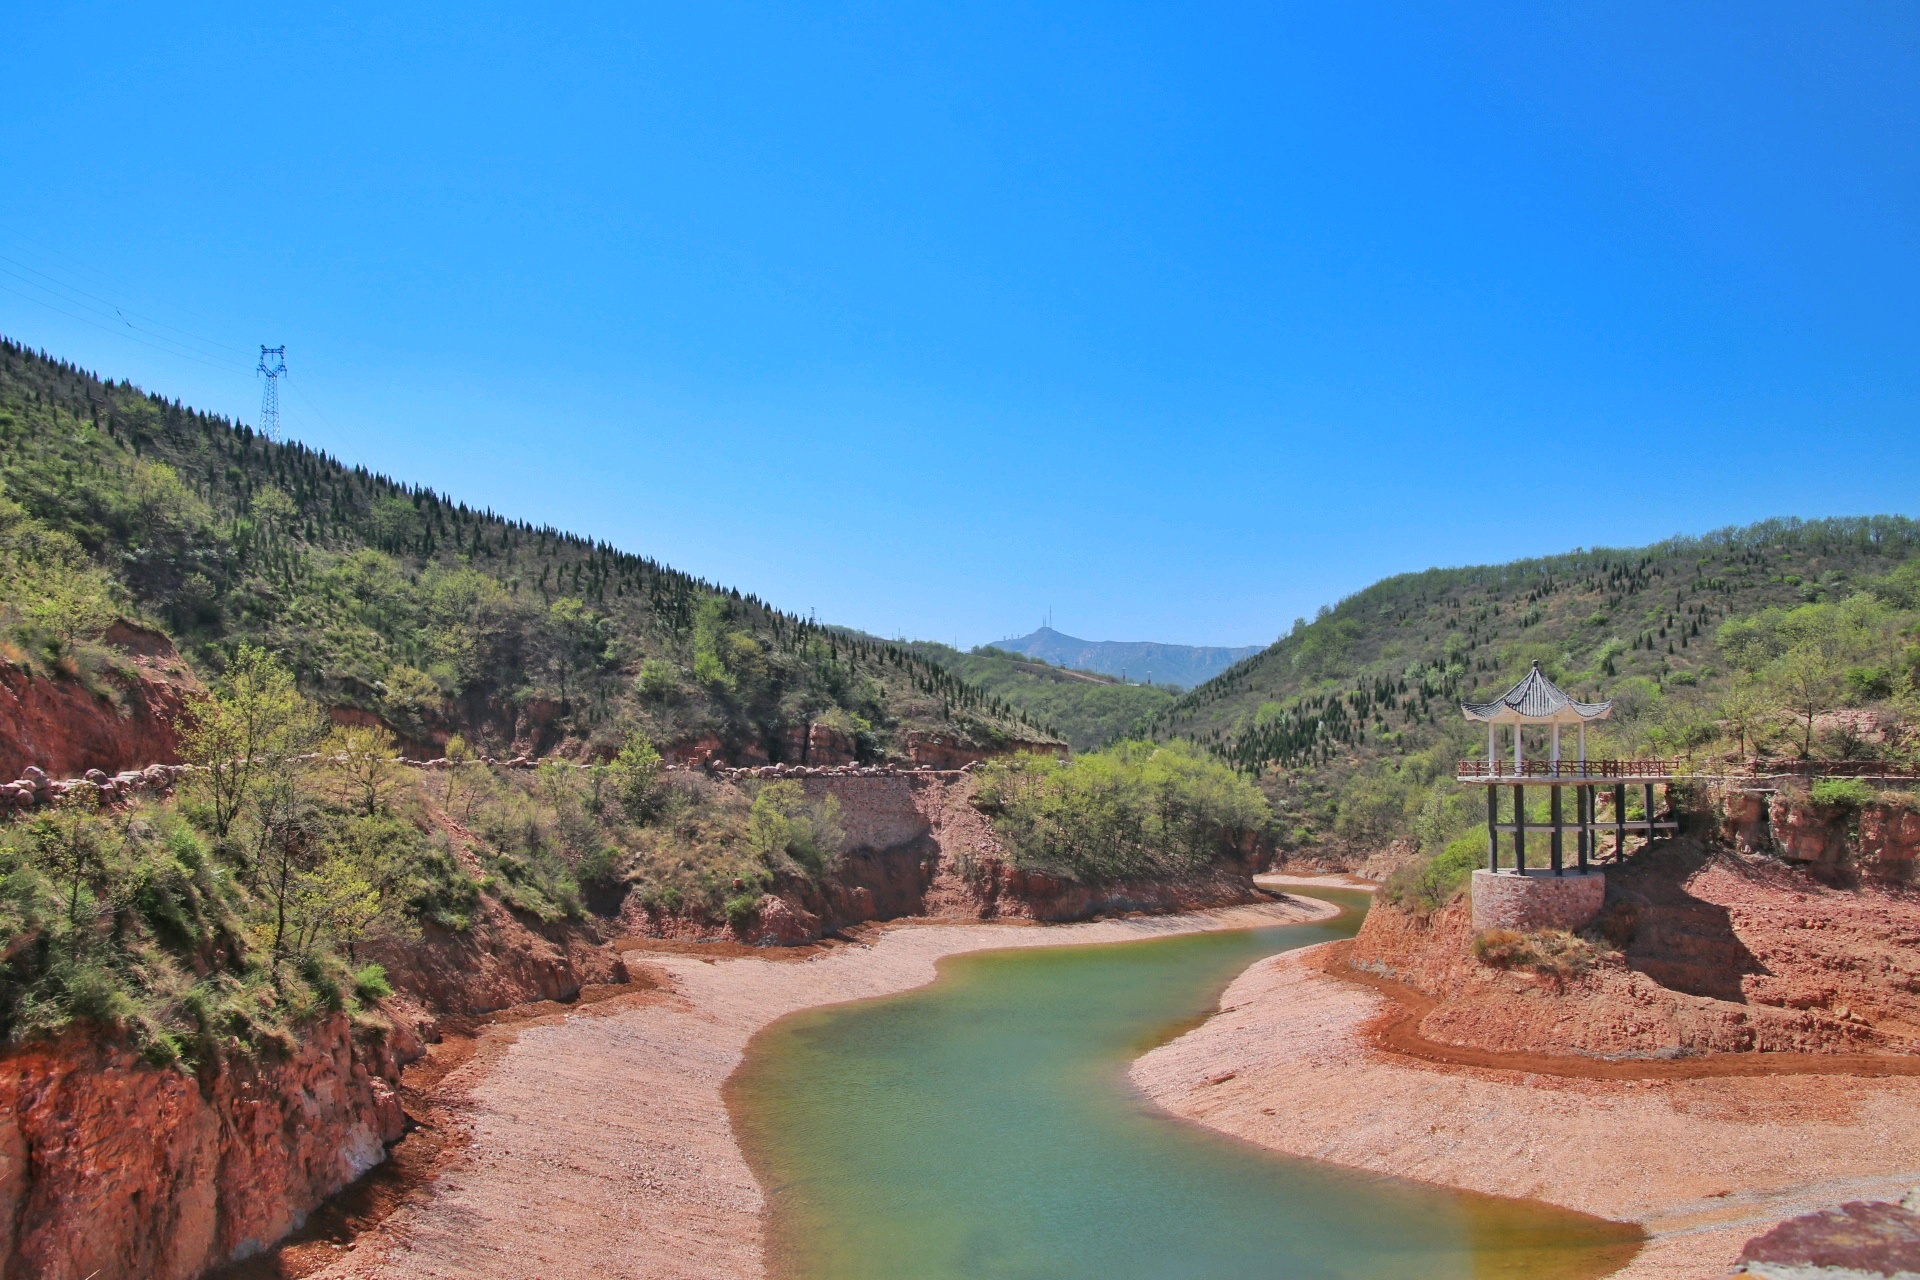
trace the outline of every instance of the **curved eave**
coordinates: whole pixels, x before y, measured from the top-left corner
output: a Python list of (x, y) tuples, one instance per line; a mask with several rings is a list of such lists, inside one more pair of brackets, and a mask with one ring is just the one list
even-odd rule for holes
[(1575, 725), (1610, 718), (1612, 702), (1600, 704), (1570, 703), (1550, 713), (1542, 715), (1526, 715), (1506, 703), (1482, 704), (1460, 704), (1467, 720), (1498, 725)]

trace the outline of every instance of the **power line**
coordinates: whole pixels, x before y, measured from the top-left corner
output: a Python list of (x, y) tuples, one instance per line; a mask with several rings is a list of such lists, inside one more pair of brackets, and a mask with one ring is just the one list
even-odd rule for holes
[[(23, 292), (0, 281), (0, 291), (159, 352), (221, 371), (265, 375), (261, 428), (277, 441), (282, 436), (278, 392), (282, 381), (318, 423), (337, 436), (339, 430), (302, 384), (311, 377), (311, 370), (300, 380), (291, 380), (284, 363), (284, 347), (260, 347), (260, 360), (253, 368), (230, 358), (226, 353), (245, 354), (247, 349), (124, 307), (112, 299), (122, 287), (76, 259), (5, 226), (0, 226), (0, 238), (16, 241), (39, 253), (65, 262), (57, 269), (93, 284), (100, 292), (93, 292), (8, 253), (0, 252), (0, 264), (0, 274), (35, 292)], [(222, 322), (181, 306), (173, 310), (218, 324)], [(141, 326), (136, 320), (169, 332), (161, 333)], [(275, 358), (271, 368), (266, 361), (269, 355)]]
[(245, 366), (221, 363), (183, 352), (134, 335), (120, 326), (103, 323), (64, 309), (42, 299), (0, 284), (0, 291), (34, 303), (64, 316), (177, 358), (184, 359), (226, 372), (242, 372)]
[(292, 392), (327, 430), (337, 437), (341, 434), (340, 430), (305, 389), (300, 381), (292, 379), (289, 374), (286, 379), (287, 389)]
[[(111, 316), (106, 312), (73, 299), (0, 266), (0, 276), (10, 277), (31, 289), (36, 289), (69, 307), (76, 307), (101, 319), (90, 322), (110, 332), (128, 331), (145, 335), (145, 344), (167, 352), (206, 363), (224, 364), (224, 356), (190, 347), (173, 339), (134, 326), (122, 315)], [(38, 302), (75, 319), (86, 319), (54, 306), (42, 298), (9, 289), (14, 295)]]
[[(25, 235), (10, 227), (0, 226), (0, 233), (47, 257), (59, 259), (66, 265), (60, 268), (70, 274), (91, 282), (104, 290), (115, 292), (121, 289), (119, 282), (107, 278), (79, 259)], [(249, 357), (251, 353), (249, 346), (211, 339), (156, 320), (149, 321), (186, 334), (242, 357)], [(216, 326), (225, 325), (226, 321), (167, 300), (160, 305), (182, 315)]]
[[(239, 354), (243, 350), (175, 326), (125, 309), (107, 299), (78, 288), (30, 265), (0, 254), (0, 262), (7, 262), (52, 284), (43, 284), (25, 279), (17, 273), (0, 266), (0, 272), (11, 276), (33, 287), (62, 297), (58, 291), (63, 290), (100, 303), (111, 310), (114, 316), (129, 328), (140, 330), (132, 321), (136, 318), (161, 328), (170, 330), (205, 346)], [(192, 344), (158, 334), (149, 335), (184, 347)], [(219, 357), (218, 351), (202, 351), (201, 354)], [(107, 315), (96, 308), (87, 307), (101, 315)], [(64, 301), (74, 301), (63, 297)]]

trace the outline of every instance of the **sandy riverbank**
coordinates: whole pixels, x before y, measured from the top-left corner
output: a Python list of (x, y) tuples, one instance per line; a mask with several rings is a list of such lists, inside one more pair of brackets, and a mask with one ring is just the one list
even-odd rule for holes
[(1652, 1239), (1621, 1280), (1692, 1280), (1725, 1274), (1745, 1241), (1783, 1218), (1846, 1200), (1896, 1198), (1920, 1181), (1920, 1079), (1808, 1075), (1690, 1079), (1596, 1080), (1430, 1064), (1378, 1051), (1367, 1028), (1394, 1011), (1387, 995), (1322, 972), (1327, 945), (1284, 954), (1254, 965), (1229, 988), (1214, 1019), (1136, 1062), (1130, 1076), (1150, 1098), (1177, 1114), (1285, 1153), (1500, 1195), (1537, 1198), (1596, 1215), (1643, 1224)]
[(938, 960), (964, 951), (1136, 940), (1202, 930), (1303, 922), (1334, 914), (1324, 902), (1292, 901), (1171, 916), (1051, 926), (903, 922), (804, 960), (632, 952), (627, 961), (660, 979), (661, 987), (515, 1027), (447, 1078), (467, 1141), (443, 1173), (321, 1275), (334, 1280), (408, 1277), (532, 1280), (582, 1276), (644, 1280), (761, 1277), (764, 1198), (734, 1140), (721, 1089), (756, 1031), (799, 1009), (905, 991), (933, 980)]

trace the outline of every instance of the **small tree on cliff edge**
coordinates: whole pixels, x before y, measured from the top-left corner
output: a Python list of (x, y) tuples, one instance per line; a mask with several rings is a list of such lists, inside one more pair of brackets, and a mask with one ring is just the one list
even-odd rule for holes
[(396, 760), (397, 744), (394, 735), (382, 727), (349, 726), (335, 729), (329, 734), (321, 753), (328, 758), (330, 772), (345, 801), (368, 818), (388, 811), (394, 795), (400, 791), (405, 781), (404, 769)]
[(644, 822), (658, 807), (658, 785), (663, 761), (659, 752), (645, 735), (635, 731), (627, 737), (621, 750), (608, 767), (610, 779), (617, 800), (630, 818)]
[(312, 750), (325, 731), (324, 719), (317, 707), (300, 694), (289, 671), (271, 653), (249, 645), (241, 645), (209, 697), (194, 708), (181, 732), (185, 757), (201, 769), (195, 780), (206, 793), (214, 835), (224, 841), (262, 779), (285, 768), (293, 756)]

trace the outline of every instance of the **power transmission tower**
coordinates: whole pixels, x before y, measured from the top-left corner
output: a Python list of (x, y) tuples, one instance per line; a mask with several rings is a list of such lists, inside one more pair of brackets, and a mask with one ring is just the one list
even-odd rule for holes
[[(265, 377), (261, 415), (261, 429), (273, 442), (278, 442), (281, 437), (278, 385), (278, 379), (287, 373), (287, 367), (284, 359), (285, 345), (270, 348), (262, 344), (260, 348), (261, 354), (257, 372)], [(270, 365), (269, 358), (275, 362)]]

